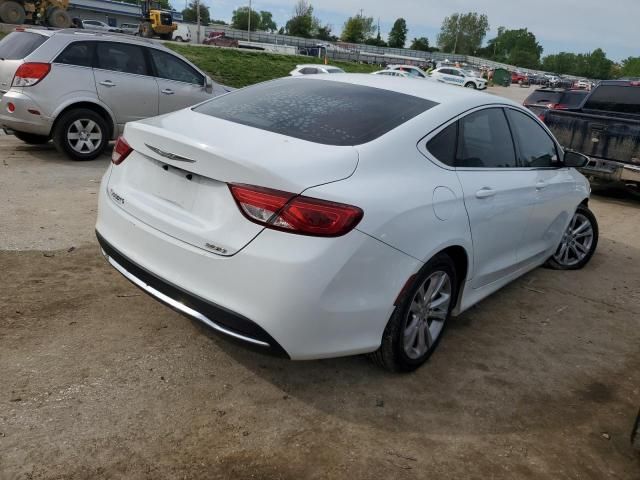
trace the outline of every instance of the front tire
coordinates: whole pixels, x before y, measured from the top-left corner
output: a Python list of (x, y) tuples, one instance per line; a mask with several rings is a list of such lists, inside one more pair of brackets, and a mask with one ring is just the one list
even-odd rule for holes
[(173, 40), (177, 42), (182, 42), (184, 41), (181, 36), (178, 36), (173, 39)]
[(92, 160), (101, 155), (109, 142), (110, 130), (104, 118), (92, 110), (79, 108), (64, 113), (56, 123), (53, 135), (53, 140), (57, 150), (77, 161)]
[(468, 88), (477, 89), (477, 86), (472, 82), (467, 82), (469, 83), (465, 84), (465, 88)]
[(566, 230), (556, 251), (546, 263), (547, 267), (558, 270), (575, 270), (583, 268), (590, 260), (595, 252), (598, 243), (599, 231), (596, 218), (589, 208), (584, 205), (580, 205), (577, 209)]
[(25, 143), (32, 145), (39, 145), (48, 143), (49, 137), (44, 135), (40, 135), (24, 132), (20, 132), (14, 131), (14, 136)]
[(457, 273), (452, 259), (447, 254), (439, 254), (424, 265), (407, 291), (399, 301), (384, 331), (380, 348), (369, 356), (375, 363), (389, 371), (398, 372), (410, 372), (424, 364), (438, 346), (451, 311), (456, 302), (458, 290)]

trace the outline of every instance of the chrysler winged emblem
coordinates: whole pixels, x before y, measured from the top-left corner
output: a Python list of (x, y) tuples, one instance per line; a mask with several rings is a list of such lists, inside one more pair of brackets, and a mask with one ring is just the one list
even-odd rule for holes
[(184, 162), (195, 163), (195, 160), (190, 159), (173, 153), (162, 150), (158, 148), (145, 143), (146, 147), (155, 153), (165, 158), (172, 160)]

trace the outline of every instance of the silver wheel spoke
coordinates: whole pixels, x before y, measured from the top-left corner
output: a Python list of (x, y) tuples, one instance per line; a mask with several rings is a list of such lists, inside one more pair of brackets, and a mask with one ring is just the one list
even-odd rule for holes
[(77, 130), (79, 132), (83, 130), (84, 130), (84, 128), (82, 124), (81, 120), (76, 120), (73, 124)]
[(443, 304), (447, 304), (448, 305), (450, 299), (450, 295), (448, 294), (442, 294), (436, 299), (431, 301), (430, 306), (431, 310), (436, 310), (442, 306)]
[(96, 125), (94, 121), (90, 120), (89, 120), (85, 128), (86, 131), (91, 133)]
[(67, 138), (70, 140), (78, 140), (79, 138), (79, 133), (68, 133)]
[(445, 320), (447, 315), (447, 311), (440, 310), (437, 310), (430, 312), (429, 317), (430, 318), (432, 319), (442, 321), (440, 320)]
[(406, 328), (404, 334), (404, 340), (405, 350), (412, 349), (415, 344), (418, 332), (418, 328), (419, 322), (415, 317), (413, 323)]
[(418, 332), (416, 348), (418, 352), (419, 355), (421, 355), (428, 349), (427, 340), (425, 333), (425, 325), (423, 324), (418, 328)]
[(100, 141), (102, 137), (101, 133), (93, 133), (89, 134), (89, 139), (91, 140), (95, 140)]
[(588, 228), (590, 227), (590, 223), (587, 221), (586, 221), (582, 223), (578, 228), (572, 229), (572, 235), (574, 235), (578, 234), (584, 231)]
[(448, 277), (446, 274), (442, 273), (440, 277), (436, 280), (436, 285), (432, 294), (429, 298), (430, 300), (432, 299), (441, 291), (444, 284)]
[(588, 253), (588, 251), (589, 249), (584, 245), (578, 242), (576, 242), (575, 245), (576, 249), (580, 251), (580, 253), (584, 255), (584, 254)]

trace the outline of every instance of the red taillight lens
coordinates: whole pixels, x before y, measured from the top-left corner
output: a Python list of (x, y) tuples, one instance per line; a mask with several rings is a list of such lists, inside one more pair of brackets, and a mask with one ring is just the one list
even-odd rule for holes
[(242, 213), (250, 220), (268, 228), (306, 235), (326, 237), (334, 237), (344, 235), (356, 227), (363, 215), (363, 211), (357, 207), (303, 196), (281, 191), (246, 185), (230, 185), (231, 193), (238, 204)]
[(27, 87), (35, 85), (47, 76), (51, 69), (51, 65), (47, 63), (23, 63), (18, 67), (13, 80), (12, 86), (17, 87)]
[(117, 140), (112, 153), (111, 160), (114, 165), (118, 165), (122, 163), (126, 158), (133, 150), (130, 146), (121, 135)]
[(559, 110), (565, 110), (569, 108), (568, 105), (564, 104), (555, 103), (551, 103), (546, 106), (550, 109)]

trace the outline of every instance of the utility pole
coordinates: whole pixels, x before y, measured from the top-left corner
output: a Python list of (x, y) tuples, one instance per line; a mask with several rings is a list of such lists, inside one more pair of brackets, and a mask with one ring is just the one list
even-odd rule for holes
[(201, 0), (196, 0), (197, 21), (197, 36), (196, 34), (197, 40), (197, 44), (201, 43), (200, 39), (201, 33), (200, 35), (201, 23), (201, 22), (200, 1)]
[(459, 33), (459, 23), (460, 19), (459, 14), (456, 18), (456, 29), (454, 45), (453, 52), (454, 56), (456, 53), (457, 45)]
[(250, 43), (251, 39), (251, 22), (252, 4), (252, 0), (249, 0), (249, 5), (248, 24), (248, 40)]

